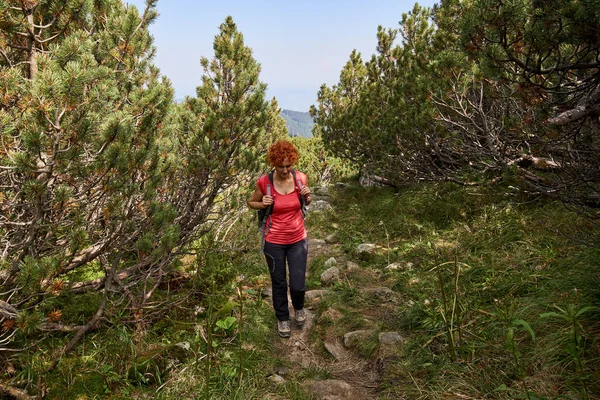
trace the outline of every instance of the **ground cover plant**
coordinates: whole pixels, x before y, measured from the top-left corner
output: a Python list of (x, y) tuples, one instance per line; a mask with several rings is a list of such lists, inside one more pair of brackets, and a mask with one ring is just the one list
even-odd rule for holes
[[(369, 242), (379, 244), (384, 252), (360, 263), (361, 271), (370, 270), (373, 275), (372, 282), (385, 283), (402, 297), (402, 301), (388, 315), (378, 315), (377, 330), (399, 330), (406, 338), (403, 357), (398, 360), (398, 371), (384, 378), (380, 388), (393, 398), (447, 398), (455, 393), (472, 398), (557, 398), (561, 395), (576, 398), (592, 398), (598, 395), (598, 295), (598, 247), (585, 242), (594, 236), (592, 223), (571, 213), (558, 203), (537, 199), (527, 201), (497, 192), (494, 188), (462, 188), (447, 183), (404, 187), (398, 190), (378, 188), (337, 191), (335, 195), (336, 208), (328, 223), (341, 227), (336, 233), (346, 253), (351, 254), (359, 243)], [(337, 306), (365, 314), (372, 305), (341, 298)], [(402, 265), (397, 269), (386, 269), (390, 262)], [(335, 329), (345, 331), (339, 324)]]
[[(245, 240), (215, 242), (207, 239), (197, 243), (196, 254), (183, 261), (170, 285), (162, 286), (156, 300), (170, 307), (142, 330), (110, 304), (102, 327), (85, 337), (76, 351), (65, 356), (49, 376), (41, 376), (53, 350), (65, 345), (70, 336), (52, 336), (4, 361), (3, 379), (30, 390), (43, 390), (47, 398), (275, 398), (312, 399), (305, 382), (340, 377), (340, 370), (324, 344), (354, 330), (371, 329), (371, 335), (351, 351), (356, 363), (363, 362), (378, 368), (375, 392), (377, 398), (531, 398), (593, 398), (599, 395), (599, 330), (598, 249), (585, 241), (595, 226), (555, 202), (540, 200), (527, 201), (484, 188), (466, 188), (452, 184), (424, 184), (400, 188), (362, 188), (353, 182), (349, 187), (330, 189), (331, 210), (308, 216), (310, 237), (336, 236), (324, 254), (312, 254), (308, 289), (328, 289), (330, 294), (311, 310), (316, 320), (311, 329), (309, 346), (316, 364), (308, 366), (296, 365), (280, 348), (295, 346), (276, 337), (274, 315), (264, 293), (269, 286), (268, 275), (258, 249), (259, 240), (251, 213), (244, 216), (235, 228)], [(103, 296), (92, 296), (84, 303), (71, 303), (65, 294), (55, 306), (72, 322), (95, 310)], [(318, 278), (329, 255), (337, 258), (344, 278), (332, 286), (323, 285)], [(383, 356), (377, 333), (396, 330), (404, 339), (392, 358)], [(375, 286), (390, 287), (398, 300), (391, 302), (378, 301), (365, 289)], [(369, 242), (381, 246), (374, 255), (358, 257), (356, 245)], [(288, 370), (284, 383), (273, 383), (269, 378), (282, 370)], [(344, 269), (343, 260), (356, 262), (358, 269)], [(401, 267), (395, 269), (385, 268), (395, 263)]]

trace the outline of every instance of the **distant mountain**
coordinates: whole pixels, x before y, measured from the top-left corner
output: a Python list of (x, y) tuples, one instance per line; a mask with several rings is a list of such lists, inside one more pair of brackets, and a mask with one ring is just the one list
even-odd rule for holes
[[(288, 130), (290, 136), (299, 136), (308, 138), (312, 138), (312, 129), (314, 125), (312, 118), (308, 112), (302, 112), (282, 109), (281, 116), (285, 119)], [(175, 99), (175, 103), (179, 104), (183, 102), (186, 98), (179, 98)]]
[(308, 112), (302, 112), (287, 110), (283, 109), (281, 113), (286, 122), (288, 130), (290, 136), (300, 136), (309, 138), (312, 137), (312, 129), (314, 125), (312, 118)]

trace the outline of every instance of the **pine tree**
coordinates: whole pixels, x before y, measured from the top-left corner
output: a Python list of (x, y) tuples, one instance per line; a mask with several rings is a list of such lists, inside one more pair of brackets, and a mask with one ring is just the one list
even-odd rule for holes
[[(523, 135), (520, 146), (514, 150), (522, 157), (515, 164), (521, 168), (517, 171), (528, 191), (560, 197), (569, 203), (578, 202), (589, 206), (600, 207), (600, 167), (596, 155), (600, 147), (600, 83), (598, 76), (600, 53), (600, 15), (597, 1), (529, 1), (501, 2), (486, 0), (477, 0), (464, 10), (458, 25), (462, 44), (471, 57), (479, 57), (483, 76), (519, 104), (520, 109), (532, 110), (533, 115), (523, 119), (517, 129), (528, 128), (528, 135)], [(514, 115), (511, 110), (505, 109), (505, 113)]]
[[(437, 132), (432, 127), (432, 107), (428, 100), (429, 94), (436, 82), (431, 79), (432, 60), (437, 50), (433, 45), (434, 28), (431, 22), (431, 10), (416, 5), (411, 13), (403, 15), (400, 29), (386, 29), (380, 26), (377, 33), (377, 52), (364, 64), (359, 53), (353, 52), (340, 75), (340, 83), (331, 88), (322, 86), (318, 98), (319, 106), (311, 108), (311, 113), (322, 130), (324, 143), (338, 156), (348, 158), (372, 173), (376, 173), (393, 183), (414, 179), (429, 179), (436, 176), (436, 170), (431, 157), (432, 144), (437, 140)], [(400, 33), (402, 43), (398, 45), (394, 43)]]
[[(162, 177), (169, 164), (161, 152), (164, 118), (172, 102), (173, 92), (168, 83), (150, 63), (155, 50), (147, 26), (156, 18), (155, 1), (149, 1), (142, 15), (133, 7), (125, 7), (120, 0), (94, 0), (33, 2), (0, 2), (0, 43), (4, 44), (0, 60), (0, 143), (0, 277), (4, 299), (18, 305), (22, 329), (34, 329), (42, 323), (32, 316), (43, 312), (52, 298), (66, 291), (73, 293), (121, 284), (126, 277), (134, 282), (138, 278), (132, 270), (151, 278), (153, 261), (168, 259), (176, 241), (176, 235), (170, 235), (144, 248), (144, 238), (158, 231), (170, 232), (175, 216), (159, 197)], [(101, 277), (85, 282), (74, 281), (71, 273), (85, 268), (88, 273)], [(150, 293), (144, 292), (138, 303), (131, 306), (140, 306)], [(99, 318), (107, 303), (103, 301), (95, 318)], [(42, 324), (46, 331), (64, 328)], [(0, 312), (0, 319), (10, 317)]]
[[(202, 58), (201, 63), (204, 69), (201, 85), (197, 87), (197, 97), (188, 97), (177, 109), (174, 116), (176, 124), (173, 140), (178, 167), (170, 176), (170, 180), (179, 182), (177, 192), (172, 192), (170, 200), (181, 217), (179, 224), (183, 242), (188, 242), (210, 229), (210, 223), (215, 221), (217, 211), (228, 212), (229, 207), (241, 204), (233, 200), (240, 187), (244, 187), (265, 166), (263, 161), (266, 146), (276, 138), (284, 134), (285, 127), (276, 101), (265, 101), (266, 84), (259, 80), (260, 66), (252, 55), (252, 50), (244, 45), (243, 36), (230, 16), (219, 26), (219, 33), (214, 40), (214, 59)], [(176, 183), (169, 183), (172, 188)]]

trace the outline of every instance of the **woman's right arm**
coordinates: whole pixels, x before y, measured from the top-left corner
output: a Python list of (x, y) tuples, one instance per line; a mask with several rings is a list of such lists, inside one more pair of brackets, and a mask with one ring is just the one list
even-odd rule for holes
[(247, 202), (248, 206), (253, 209), (263, 209), (267, 207), (273, 203), (273, 200), (271, 196), (264, 195), (260, 189), (257, 182), (254, 193), (250, 197)]

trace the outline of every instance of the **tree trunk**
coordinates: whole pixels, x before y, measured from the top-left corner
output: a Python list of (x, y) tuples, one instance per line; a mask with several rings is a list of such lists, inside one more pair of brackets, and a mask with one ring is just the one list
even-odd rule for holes
[(37, 74), (38, 69), (37, 66), (37, 52), (35, 44), (34, 27), (33, 9), (29, 9), (27, 16), (28, 26), (30, 34), (30, 39), (28, 48), (29, 58), (29, 79), (34, 79)]

